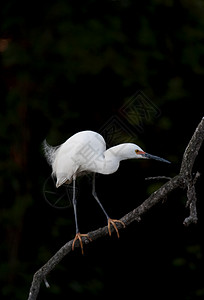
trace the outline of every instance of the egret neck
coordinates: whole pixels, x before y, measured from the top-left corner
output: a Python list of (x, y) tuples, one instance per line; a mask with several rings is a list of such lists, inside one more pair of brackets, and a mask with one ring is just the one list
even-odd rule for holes
[(97, 172), (103, 174), (110, 174), (116, 172), (119, 167), (120, 161), (128, 159), (131, 159), (136, 158), (135, 151), (136, 147), (134, 144), (128, 143), (123, 143), (125, 144), (120, 144), (116, 146), (112, 147), (107, 150), (101, 155), (94, 160), (92, 164), (91, 169), (90, 171), (95, 172)]

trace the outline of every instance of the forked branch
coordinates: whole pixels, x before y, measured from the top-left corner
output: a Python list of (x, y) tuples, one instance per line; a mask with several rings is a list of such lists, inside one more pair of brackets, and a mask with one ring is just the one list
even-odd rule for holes
[[(182, 161), (181, 166), (180, 173), (176, 176), (170, 179), (165, 177), (168, 181), (163, 185), (148, 198), (140, 205), (132, 211), (127, 214), (120, 220), (125, 223), (126, 227), (134, 221), (140, 221), (142, 215), (155, 205), (161, 201), (166, 198), (169, 193), (178, 188), (186, 189), (187, 194), (187, 201), (186, 206), (189, 207), (190, 213), (189, 217), (184, 220), (184, 225), (189, 225), (197, 222), (197, 216), (196, 203), (197, 199), (196, 195), (195, 186), (196, 180), (201, 175), (197, 172), (193, 178), (192, 171), (195, 160), (198, 154), (200, 148), (204, 139), (204, 118), (202, 118), (185, 150)], [(67, 254), (72, 251), (72, 246), (73, 240), (70, 240), (53, 255), (47, 263), (43, 266), (34, 274), (33, 279), (30, 290), (28, 300), (36, 300), (40, 289), (41, 282), (44, 281), (46, 286), (49, 287), (46, 277)], [(107, 226), (88, 233), (89, 237), (93, 242), (98, 239), (107, 235), (108, 235), (108, 227)], [(89, 239), (85, 238), (85, 243), (90, 243)], [(119, 223), (118, 228), (120, 229), (123, 225)], [(80, 246), (76, 243), (76, 247)]]

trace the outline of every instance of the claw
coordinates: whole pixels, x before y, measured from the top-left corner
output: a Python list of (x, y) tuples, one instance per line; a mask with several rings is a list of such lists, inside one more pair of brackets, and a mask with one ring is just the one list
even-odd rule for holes
[(108, 228), (109, 236), (111, 236), (111, 225), (113, 226), (117, 234), (118, 239), (120, 236), (119, 237), (119, 232), (117, 227), (115, 223), (121, 223), (125, 229), (125, 225), (124, 222), (123, 222), (120, 220), (113, 219), (109, 218), (108, 221)]
[(78, 232), (75, 237), (72, 245), (72, 251), (74, 251), (75, 242), (78, 240), (79, 240), (80, 245), (82, 253), (83, 256), (84, 254), (83, 246), (82, 237), (85, 237), (89, 239), (89, 241), (93, 241), (92, 240), (88, 235), (89, 234), (81, 234)]

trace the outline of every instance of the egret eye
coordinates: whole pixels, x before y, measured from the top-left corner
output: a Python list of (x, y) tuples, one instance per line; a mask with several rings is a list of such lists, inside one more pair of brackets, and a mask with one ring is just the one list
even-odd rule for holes
[(139, 152), (139, 150), (137, 149), (135, 151), (137, 155)]

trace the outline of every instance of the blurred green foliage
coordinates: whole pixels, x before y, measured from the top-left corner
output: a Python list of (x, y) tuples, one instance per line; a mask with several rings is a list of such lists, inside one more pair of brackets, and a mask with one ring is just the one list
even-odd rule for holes
[[(132, 209), (158, 186), (143, 181), (144, 177), (177, 174), (184, 149), (203, 113), (201, 109), (203, 94), (204, 66), (204, 1), (176, 0), (151, 0), (139, 2), (131, 0), (43, 1), (32, 1), (26, 2), (11, 0), (1, 2), (0, 21), (0, 89), (1, 105), (0, 116), (1, 160), (0, 165), (1, 175), (0, 180), (1, 200), (0, 221), (2, 241), (0, 247), (1, 259), (0, 268), (1, 292), (4, 299), (26, 299), (33, 274), (64, 243), (74, 235), (72, 210), (60, 211), (52, 209), (43, 199), (43, 184), (51, 171), (42, 155), (41, 144), (45, 136), (52, 145), (58, 145), (78, 130), (89, 129), (98, 131), (114, 116), (120, 118), (137, 139), (139, 144), (151, 153), (171, 159), (174, 165), (169, 168), (147, 162), (129, 162), (122, 164), (119, 174), (99, 179), (98, 188), (102, 201), (112, 214), (120, 216)], [(151, 297), (165, 298), (162, 293), (176, 295), (182, 299), (192, 299), (203, 296), (203, 282), (200, 277), (203, 272), (203, 245), (202, 230), (203, 204), (199, 204), (199, 223), (195, 228), (183, 229), (182, 222), (188, 212), (184, 210), (183, 197), (176, 194), (165, 205), (150, 212), (141, 225), (127, 229), (120, 242), (104, 240), (86, 249), (87, 257), (81, 259), (78, 252), (72, 254), (50, 276), (51, 290), (42, 289), (40, 299), (49, 295), (49, 299), (64, 299), (81, 293), (87, 296), (132, 295), (135, 289), (142, 299), (149, 295), (146, 287), (150, 285)], [(141, 131), (120, 114), (121, 107), (138, 90), (142, 90), (161, 113), (155, 119), (143, 119)], [(90, 187), (85, 179), (81, 184), (80, 198), (87, 199), (79, 203), (80, 224), (85, 232), (103, 225), (104, 220), (94, 203), (89, 201)], [(197, 164), (199, 169), (203, 165), (200, 157)], [(155, 272), (159, 275), (160, 286), (155, 278)], [(200, 200), (202, 193), (200, 184), (198, 195)], [(165, 281), (171, 278), (171, 284)], [(124, 141), (126, 136), (120, 135)]]

